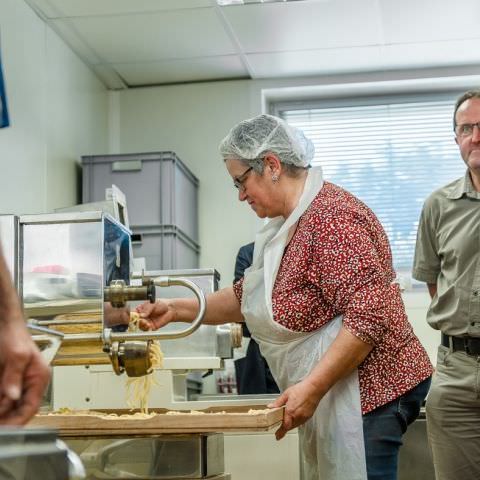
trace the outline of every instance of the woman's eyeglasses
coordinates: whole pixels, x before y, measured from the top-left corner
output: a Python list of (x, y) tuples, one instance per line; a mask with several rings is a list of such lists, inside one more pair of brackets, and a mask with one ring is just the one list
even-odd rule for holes
[(239, 176), (234, 178), (233, 181), (234, 186), (238, 189), (242, 191), (242, 192), (245, 191), (244, 182), (247, 180), (249, 172), (254, 168), (251, 166), (244, 172)]

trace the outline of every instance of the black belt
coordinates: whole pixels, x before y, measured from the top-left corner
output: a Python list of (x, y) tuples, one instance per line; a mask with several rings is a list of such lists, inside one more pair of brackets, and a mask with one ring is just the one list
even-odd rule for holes
[(441, 341), (442, 345), (450, 348), (451, 347), (453, 351), (463, 351), (470, 355), (480, 355), (480, 337), (471, 337), (467, 336), (459, 337), (446, 335), (442, 333), (441, 337)]

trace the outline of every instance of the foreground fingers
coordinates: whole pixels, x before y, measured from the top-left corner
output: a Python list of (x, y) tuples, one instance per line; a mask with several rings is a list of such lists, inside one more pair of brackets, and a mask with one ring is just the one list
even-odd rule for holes
[[(40, 405), (43, 394), (50, 378), (50, 370), (41, 356), (35, 345), (32, 342), (29, 358), (22, 371), (15, 369), (12, 373), (12, 369), (7, 365), (4, 370), (1, 384), (5, 386), (2, 390), (3, 396), (0, 402), (0, 423), (4, 425), (23, 425), (36, 413)], [(13, 383), (9, 383), (13, 377), (15, 383), (18, 379), (19, 384)], [(10, 398), (12, 396), (18, 398)]]
[(4, 395), (3, 395), (0, 400), (0, 419), (8, 412), (12, 410), (14, 403), (14, 401), (10, 398)]

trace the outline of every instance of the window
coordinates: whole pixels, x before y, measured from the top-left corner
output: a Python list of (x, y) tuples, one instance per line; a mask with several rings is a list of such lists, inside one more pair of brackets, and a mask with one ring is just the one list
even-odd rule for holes
[(373, 98), (363, 100), (345, 101), (335, 104), (276, 104), (273, 113), (285, 119), (288, 123), (301, 129), (315, 144), (315, 154), (314, 165), (322, 165), (325, 179), (343, 187), (365, 202), (376, 214), (387, 232), (391, 243), (395, 269), (400, 270), (411, 269), (419, 217), (424, 200), (434, 190), (464, 175), (465, 167), (454, 140), (452, 117), (456, 94), (428, 99), (423, 96), (421, 100), (403, 97)]

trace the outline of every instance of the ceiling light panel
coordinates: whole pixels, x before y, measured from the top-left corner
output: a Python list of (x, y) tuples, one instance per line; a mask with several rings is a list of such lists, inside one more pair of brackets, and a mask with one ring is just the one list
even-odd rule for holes
[(199, 8), (204, 7), (212, 7), (211, 0), (146, 0), (71, 0), (27, 0), (27, 2), (42, 12), (46, 18), (57, 18), (87, 16), (104, 15), (120, 15), (137, 13)]

